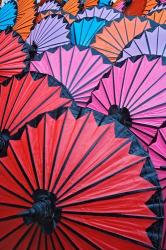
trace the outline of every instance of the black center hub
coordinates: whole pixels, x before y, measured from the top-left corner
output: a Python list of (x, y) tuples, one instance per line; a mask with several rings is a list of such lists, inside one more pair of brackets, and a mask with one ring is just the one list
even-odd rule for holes
[(55, 206), (56, 199), (55, 195), (51, 193), (46, 190), (38, 189), (38, 191), (37, 189), (33, 195), (33, 197), (34, 203), (30, 209), (25, 211), (22, 213), (20, 214), (23, 216), (24, 222), (28, 225), (33, 223), (37, 223), (41, 228), (43, 232), (47, 234), (51, 234), (56, 226), (60, 218), (61, 213), (60, 209)]
[(0, 132), (0, 157), (2, 157), (6, 155), (7, 153), (7, 149), (9, 141), (10, 136), (8, 131), (6, 130), (2, 130), (4, 131)]
[(112, 105), (109, 110), (109, 115), (110, 115), (115, 119), (119, 121), (121, 123), (127, 127), (130, 127), (132, 123), (132, 118), (131, 120), (130, 114), (128, 109), (124, 107), (122, 108), (120, 108), (116, 105)]

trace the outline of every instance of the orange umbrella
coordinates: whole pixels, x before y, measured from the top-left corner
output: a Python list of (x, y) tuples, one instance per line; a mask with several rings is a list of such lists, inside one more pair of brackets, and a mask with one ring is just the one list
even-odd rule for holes
[(67, 4), (66, 2), (65, 5), (63, 7), (63, 11), (64, 11), (75, 16), (75, 14), (76, 16), (79, 10), (79, 6), (80, 4), (78, 0), (68, 0)]
[(17, 2), (18, 8), (18, 12), (16, 22), (17, 23), (13, 26), (13, 30), (20, 34), (24, 41), (27, 38), (33, 25), (34, 21), (36, 17), (36, 1), (34, 0), (18, 0)]
[(158, 2), (156, 1), (158, 0), (142, 0), (140, 1), (136, 0), (132, 0), (131, 4), (127, 7), (124, 13), (128, 16), (134, 16), (139, 15), (137, 16), (145, 15), (155, 6), (156, 6)]
[(158, 12), (158, 10), (148, 14), (147, 17), (148, 18), (156, 22), (157, 23), (162, 24), (166, 24), (166, 9), (162, 9), (164, 10), (159, 10)]
[(97, 34), (96, 37), (95, 42), (90, 46), (97, 50), (101, 53), (105, 55), (110, 61), (115, 62), (123, 49), (133, 38), (141, 33), (145, 30), (146, 30), (152, 27), (152, 25), (151, 21), (146, 18), (142, 17), (125, 17), (114, 21), (108, 26), (104, 27), (101, 33)]

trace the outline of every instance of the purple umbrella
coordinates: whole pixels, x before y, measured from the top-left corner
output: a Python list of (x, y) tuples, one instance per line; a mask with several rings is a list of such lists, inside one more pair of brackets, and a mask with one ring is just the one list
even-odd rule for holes
[(55, 11), (59, 11), (60, 10), (60, 6), (57, 2), (53, 1), (49, 0), (51, 1), (47, 1), (41, 6), (39, 6), (38, 11), (38, 13), (52, 10)]
[(29, 36), (26, 41), (28, 43), (33, 46), (36, 50), (38, 54), (48, 50), (49, 49), (67, 44), (69, 44), (70, 41), (68, 37), (69, 33), (68, 22), (67, 24), (66, 19), (61, 16), (57, 15), (50, 15), (39, 22), (31, 32)]
[(122, 61), (130, 57), (144, 54), (145, 55), (157, 55), (161, 56), (166, 57), (166, 30), (165, 28), (161, 26), (157, 26), (145, 31), (130, 42), (123, 50), (118, 61)]
[(90, 8), (86, 9), (82, 12), (77, 15), (76, 18), (77, 19), (81, 19), (87, 17), (97, 17), (103, 19), (107, 21), (112, 21), (116, 19), (121, 17), (122, 14), (118, 11), (109, 7), (102, 7), (97, 6)]

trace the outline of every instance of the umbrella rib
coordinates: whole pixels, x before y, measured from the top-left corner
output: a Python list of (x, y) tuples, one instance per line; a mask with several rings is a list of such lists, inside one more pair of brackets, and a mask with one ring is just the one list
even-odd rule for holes
[[(57, 227), (65, 238), (66, 238), (75, 249), (79, 250), (79, 249), (72, 240), (73, 239), (69, 238), (69, 236), (63, 231), (59, 225)], [(61, 223), (61, 222), (60, 221), (60, 223)]]
[(6, 168), (6, 166), (1, 162), (2, 165), (6, 171), (15, 182), (30, 196), (30, 198), (32, 198), (30, 193), (29, 192), (24, 186), (21, 182), (19, 182), (17, 178), (10, 172), (8, 168)]
[(141, 219), (145, 220), (144, 219), (152, 220), (156, 219), (154, 220), (159, 220), (163, 219), (163, 217), (159, 217), (151, 216), (151, 217), (138, 215), (124, 214), (117, 213), (101, 212), (85, 212), (79, 211), (81, 212), (69, 211), (63, 211), (64, 216), (66, 214), (78, 215), (93, 216), (100, 217), (100, 216), (104, 217), (108, 217), (123, 218), (130, 218)]
[[(156, 61), (156, 63), (151, 67), (150, 71), (146, 74), (145, 78), (141, 81), (139, 85), (135, 91), (132, 95), (130, 99), (126, 105), (127, 106), (129, 106), (130, 103), (134, 96), (134, 94), (135, 96), (137, 92), (142, 86), (146, 80), (150, 75), (153, 70), (156, 66), (158, 61), (159, 61), (159, 57)], [(143, 57), (139, 66), (142, 66), (143, 58), (145, 57)], [(138, 72), (139, 71), (135, 72), (138, 73)], [(137, 75), (138, 74), (134, 75), (137, 76)]]
[(57, 201), (58, 207), (67, 208), (65, 207), (70, 207), (80, 205), (90, 203), (101, 201), (115, 199), (121, 197), (127, 196), (139, 193), (154, 191), (160, 190), (162, 188), (159, 186), (153, 186), (155, 187), (140, 189), (142, 190), (137, 190), (129, 191), (121, 193), (114, 194), (102, 197), (94, 198), (93, 198), (90, 200), (86, 200), (82, 201), (74, 202), (71, 204), (64, 205), (62, 206), (60, 204), (60, 200), (58, 203)]
[(28, 143), (29, 153), (32, 165), (32, 167), (34, 175), (36, 182), (36, 186), (37, 184), (38, 189), (40, 189), (40, 186), (38, 177), (36, 169), (35, 162), (33, 156), (33, 154), (31, 146), (31, 142), (30, 137), (28, 132), (28, 128), (26, 126), (25, 132), (26, 130), (27, 141)]
[(60, 143), (61, 145), (62, 136), (64, 129), (64, 128), (66, 124), (67, 114), (69, 113), (65, 112), (64, 119), (61, 129), (59, 139), (58, 137), (58, 141), (55, 153), (54, 154), (53, 164), (52, 165), (50, 174), (48, 186), (48, 190), (49, 190), (51, 185), (53, 174), (56, 170), (55, 167), (55, 165), (59, 151)]
[[(107, 90), (102, 79), (101, 78), (101, 83), (100, 83), (103, 87), (108, 101), (111, 108), (111, 101), (108, 95)], [(105, 109), (107, 111), (108, 113), (108, 111), (104, 105), (101, 99), (100, 101), (98, 97), (96, 97), (97, 99), (100, 103)]]
[(14, 233), (21, 228), (25, 226), (24, 222), (23, 224), (22, 222), (20, 225), (16, 227), (12, 230), (6, 234), (2, 237), (1, 236), (1, 241), (2, 241), (8, 237), (12, 234)]
[[(0, 130), (4, 129), (2, 127), (4, 118), (6, 111), (7, 106), (11, 92), (11, 91), (13, 84), (13, 78), (12, 81), (10, 85), (9, 92), (8, 90), (8, 95), (6, 101), (3, 112), (1, 116), (3, 117), (1, 119)], [(2, 101), (2, 96), (1, 99)]]
[[(107, 180), (112, 178), (113, 177), (126, 170), (132, 167), (137, 163), (139, 163), (145, 160), (146, 159), (140, 159), (142, 160), (138, 160), (138, 161), (133, 163), (122, 169), (108, 176), (106, 176), (106, 177), (95, 182), (79, 190), (74, 193), (73, 193), (65, 198), (60, 200), (60, 201), (57, 202), (59, 203), (64, 202), (64, 201), (74, 197), (75, 196), (91, 188), (93, 188), (98, 185)], [(59, 201), (60, 197), (63, 197), (61, 196), (65, 194), (63, 194), (59, 197), (58, 198)], [(73, 186), (77, 185), (75, 184), (71, 185)], [(71, 186), (70, 189), (72, 188)], [(68, 190), (65, 192), (66, 193)], [(84, 179), (84, 176), (83, 177)]]
[[(127, 63), (125, 63), (125, 68), (123, 76), (122, 85), (120, 95), (119, 103), (119, 107), (121, 107), (122, 95), (124, 86), (126, 73), (127, 67)], [(115, 87), (115, 84), (114, 85)], [(115, 91), (115, 90), (114, 89), (114, 91)]]
[(21, 242), (22, 244), (24, 240), (30, 231), (33, 229), (34, 225), (33, 223), (29, 228), (28, 226), (28, 228), (25, 232), (21, 237), (13, 248), (14, 249), (16, 249), (20, 246)]
[(73, 150), (74, 150), (76, 144), (79, 139), (79, 138), (81, 134), (83, 130), (84, 132), (84, 128), (88, 121), (90, 114), (90, 112), (87, 116), (85, 121), (82, 125), (77, 135), (77, 136), (74, 141), (68, 154), (66, 157), (66, 159), (64, 161), (63, 166), (62, 164), (61, 169), (59, 173), (52, 189), (53, 193), (55, 189), (58, 182), (60, 178), (63, 174), (63, 172), (71, 155)]
[(65, 250), (62, 243), (60, 238), (54, 229), (54, 232), (55, 236), (58, 241), (60, 245), (62, 250)]
[(26, 250), (30, 250), (32, 245), (33, 245), (33, 242), (39, 228), (38, 227), (37, 225), (36, 227), (31, 238), (29, 242)]
[(108, 132), (109, 128), (109, 127), (104, 130), (104, 131), (88, 149), (85, 153), (84, 155), (79, 162), (73, 169), (72, 171), (66, 179), (59, 188), (56, 193), (57, 195), (59, 192), (72, 177), (74, 174), (79, 168), (84, 161), (91, 152), (92, 154), (92, 152), (96, 146), (100, 143), (100, 141), (107, 132)]
[[(27, 206), (19, 205), (10, 203), (2, 202), (4, 203), (0, 202), (0, 206), (10, 207), (14, 208), (13, 207), (15, 208), (28, 209), (30, 208)], [(32, 205), (31, 202), (30, 204)]]
[(38, 240), (37, 246), (37, 250), (40, 250), (41, 243), (42, 231), (40, 228), (40, 234)]
[(123, 240), (126, 240), (140, 246), (142, 246), (148, 249), (155, 250), (156, 250), (156, 248), (149, 246), (149, 245), (139, 241), (135, 240), (119, 234), (117, 233), (110, 232), (100, 228), (90, 225), (86, 223), (86, 224), (82, 222), (73, 220), (73, 219), (65, 217), (66, 216), (62, 216), (62, 218), (70, 222), (74, 223), (78, 225), (87, 227), (93, 230), (95, 230), (102, 233), (110, 236), (111, 235), (112, 237), (119, 238)]
[(97, 250), (97, 249), (99, 250), (102, 249), (98, 247), (95, 243), (91, 241), (86, 237), (85, 237), (81, 234), (75, 230), (73, 229), (64, 222), (60, 221), (61, 224), (74, 234), (80, 238), (85, 241), (91, 246), (95, 248)]
[(4, 126), (5, 127), (6, 127), (6, 123), (7, 124), (11, 114), (13, 110), (18, 99), (21, 92), (24, 87), (24, 85), (26, 81), (26, 77), (25, 77), (23, 82), (19, 90), (19, 92), (18, 92), (14, 102), (10, 111), (6, 120), (6, 122)]
[(26, 180), (27, 183), (29, 187), (32, 191), (33, 192), (34, 192), (34, 188), (32, 184), (27, 175), (25, 169), (26, 171), (26, 168), (24, 169), (17, 156), (17, 155), (14, 150), (11, 144), (8, 146), (10, 147), (13, 154), (18, 165), (20, 170), (21, 170), (21, 172)]
[[(125, 106), (127, 107), (128, 104), (125, 105), (125, 104), (126, 99), (129, 94), (130, 91), (132, 87), (136, 77), (140, 68), (142, 64), (143, 58), (141, 58), (141, 61), (137, 67), (137, 68), (132, 79), (131, 78), (131, 82), (128, 89), (126, 93), (126, 95), (122, 104), (123, 108)], [(129, 64), (130, 60), (128, 58), (126, 64)], [(127, 65), (126, 66), (127, 68)]]

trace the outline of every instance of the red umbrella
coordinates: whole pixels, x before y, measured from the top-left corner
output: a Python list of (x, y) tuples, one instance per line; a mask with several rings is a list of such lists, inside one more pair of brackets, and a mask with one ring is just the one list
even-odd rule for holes
[(141, 147), (125, 127), (97, 113), (88, 112), (75, 109), (68, 110), (60, 109), (33, 122), (24, 129), (20, 138), (16, 140), (11, 140), (8, 149), (8, 155), (0, 159), (0, 176), (1, 198), (0, 204), (1, 240), (1, 248), (6, 250), (13, 249), (28, 249), (32, 250), (61, 249), (116, 249), (120, 250), (135, 249), (139, 250), (156, 249), (160, 244), (160, 239), (162, 220), (162, 203), (159, 185), (153, 168)]
[(92, 100), (89, 107), (105, 114), (111, 114), (125, 125), (129, 127), (134, 134), (138, 137), (144, 146), (148, 146), (152, 141), (156, 134), (157, 130), (166, 119), (166, 65), (162, 65), (162, 58), (154, 58), (147, 56), (142, 56), (140, 57), (133, 57), (112, 68), (108, 77), (101, 80), (98, 89), (93, 92), (92, 96)]
[(0, 83), (1, 83), (8, 78), (20, 73), (25, 69), (27, 61), (28, 61), (28, 51), (25, 44), (24, 43), (20, 36), (16, 33), (12, 31), (3, 31), (1, 32), (0, 33)]
[(12, 77), (9, 82), (5, 84), (0, 86), (0, 154), (3, 155), (6, 153), (6, 149), (10, 136), (12, 136), (27, 122), (33, 119), (37, 116), (43, 113), (60, 107), (61, 106), (70, 106), (71, 101), (68, 97), (67, 91), (58, 83), (50, 77), (39, 74), (33, 74), (29, 73), (19, 78)]
[[(166, 128), (161, 128), (158, 132), (156, 141), (149, 147), (149, 153), (152, 161), (157, 171), (160, 182), (162, 188), (164, 201), (164, 211), (166, 216), (166, 149)], [(166, 249), (166, 219), (165, 217), (164, 223), (164, 227), (163, 244), (163, 249)]]

